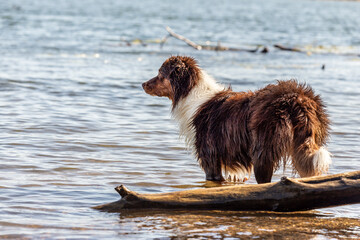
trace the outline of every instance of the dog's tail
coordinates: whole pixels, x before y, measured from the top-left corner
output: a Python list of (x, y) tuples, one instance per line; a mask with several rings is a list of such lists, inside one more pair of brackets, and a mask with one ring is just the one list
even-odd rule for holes
[(309, 148), (300, 148), (292, 157), (292, 162), (294, 167), (297, 171), (301, 177), (317, 176), (327, 172), (331, 163), (331, 155), (324, 146), (316, 150)]
[(320, 175), (327, 172), (329, 168), (329, 166), (332, 162), (331, 158), (331, 154), (329, 153), (325, 147), (321, 147), (313, 154), (312, 158), (313, 166), (315, 175)]
[(304, 88), (304, 95), (296, 98), (294, 101), (294, 106), (292, 114), (293, 118), (292, 120), (294, 129), (292, 161), (293, 165), (300, 175), (302, 177), (320, 175), (327, 172), (331, 163), (331, 155), (324, 146), (328, 137), (329, 127), (330, 122), (324, 108), (324, 106), (319, 96), (314, 94), (309, 86)]

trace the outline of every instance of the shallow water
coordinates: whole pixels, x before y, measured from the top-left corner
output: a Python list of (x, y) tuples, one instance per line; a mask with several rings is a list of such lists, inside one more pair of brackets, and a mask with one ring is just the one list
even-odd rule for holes
[[(88, 238), (92, 239), (117, 238), (232, 238), (301, 238), (360, 238), (360, 204), (292, 214), (222, 212), (218, 211), (194, 212), (179, 211), (166, 213), (157, 211), (125, 212), (118, 214), (98, 212), (90, 207), (119, 199), (113, 188), (121, 183), (135, 191), (147, 193), (206, 187), (204, 175), (178, 135), (176, 125), (170, 118), (170, 101), (149, 96), (142, 91), (141, 83), (157, 74), (157, 69), (168, 56), (178, 54), (195, 56), (202, 67), (222, 83), (231, 84), (234, 90), (254, 90), (278, 79), (296, 78), (309, 83), (326, 102), (332, 123), (331, 138), (327, 147), (334, 156), (330, 174), (360, 170), (360, 58), (353, 53), (360, 54), (360, 3), (327, 1), (208, 1), (204, 3), (189, 1), (182, 2), (134, 1), (75, 1), (16, 0), (0, 2), (0, 127), (2, 131), (0, 142), (0, 238)], [(220, 41), (222, 45), (243, 48), (255, 48), (257, 44), (269, 46), (270, 52), (265, 55), (259, 53), (196, 51), (178, 40), (169, 39), (162, 48), (158, 43), (166, 34), (167, 24), (177, 32), (199, 43)], [(280, 51), (272, 48), (273, 43), (299, 47), (317, 53), (307, 54)], [(285, 172), (279, 170), (272, 180), (277, 181)], [(137, 43), (136, 39), (145, 40), (146, 47)], [(292, 176), (291, 170), (287, 169), (284, 174)], [(253, 176), (248, 183), (256, 183)]]

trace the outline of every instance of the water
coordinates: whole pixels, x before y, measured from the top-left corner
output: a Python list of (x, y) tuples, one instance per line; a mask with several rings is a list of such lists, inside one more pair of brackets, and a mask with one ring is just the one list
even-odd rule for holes
[[(352, 53), (360, 53), (360, 3), (327, 1), (205, 1), (161, 1), (80, 1), (15, 0), (0, 2), (0, 126), (2, 134), (0, 140), (0, 238), (87, 238), (94, 239), (117, 238), (135, 239), (158, 238), (284, 238), (360, 238), (360, 204), (292, 214), (211, 211), (193, 212), (182, 211), (170, 212), (152, 211), (113, 213), (98, 212), (90, 207), (117, 200), (120, 196), (112, 189), (122, 183), (132, 190), (144, 193), (174, 191), (208, 186), (198, 165), (178, 137), (176, 124), (170, 119), (170, 102), (166, 99), (148, 96), (142, 90), (141, 83), (157, 74), (157, 69), (168, 56), (178, 54), (194, 56), (205, 69), (222, 83), (229, 84), (236, 90), (254, 90), (278, 79), (296, 78), (307, 82), (319, 93), (327, 104), (332, 124), (331, 138), (328, 147), (334, 156), (330, 174), (360, 170), (360, 58)], [(178, 40), (169, 39), (161, 49), (157, 42), (167, 35), (165, 28), (168, 24), (177, 32), (199, 43), (220, 41), (225, 46), (254, 48), (258, 44), (269, 46), (271, 51), (265, 55), (259, 53), (196, 51)], [(275, 50), (272, 44), (281, 44), (321, 52), (311, 55)], [(144, 39), (146, 46), (133, 42), (129, 47), (126, 41)], [(273, 182), (284, 174), (282, 169), (274, 175)], [(285, 174), (291, 175), (291, 171), (286, 169)], [(253, 176), (249, 182), (255, 183)]]

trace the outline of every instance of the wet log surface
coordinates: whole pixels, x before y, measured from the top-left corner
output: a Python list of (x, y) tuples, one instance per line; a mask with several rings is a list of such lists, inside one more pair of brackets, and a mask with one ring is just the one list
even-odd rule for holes
[(124, 209), (164, 209), (209, 210), (260, 211), (277, 211), (282, 212), (295, 211), (299, 211), (350, 204), (360, 203), (360, 171), (339, 174), (306, 178), (292, 179), (284, 177), (278, 182), (262, 184), (248, 184), (201, 189), (196, 189), (166, 193), (146, 194), (141, 194), (128, 190), (125, 186), (121, 185), (115, 188), (122, 198), (118, 201), (94, 207), (96, 209), (111, 212), (119, 212)]

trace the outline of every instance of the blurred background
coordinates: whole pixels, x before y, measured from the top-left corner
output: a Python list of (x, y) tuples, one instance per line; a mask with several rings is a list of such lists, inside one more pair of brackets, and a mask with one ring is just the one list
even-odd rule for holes
[[(120, 196), (112, 189), (122, 183), (132, 190), (144, 193), (165, 192), (196, 188), (210, 187), (196, 161), (179, 137), (176, 124), (171, 120), (169, 99), (146, 96), (141, 87), (141, 83), (155, 76), (163, 61), (171, 55), (187, 55), (195, 57), (201, 67), (223, 84), (231, 84), (235, 91), (255, 90), (275, 81), (295, 78), (312, 86), (325, 102), (332, 122), (331, 138), (327, 147), (333, 155), (333, 164), (330, 169), (330, 174), (360, 170), (360, 2), (352, 1), (231, 0), (225, 1), (171, 1), (61, 0), (57, 1), (39, 0), (14, 0), (0, 2), (0, 166), (0, 238), (83, 238), (92, 239), (119, 238), (136, 239), (159, 238), (274, 238), (360, 238), (360, 205), (353, 205), (295, 214), (205, 212), (198, 213), (188, 212), (165, 213), (155, 212), (110, 214), (91, 210), (92, 206), (117, 200)], [(176, 32), (198, 43), (250, 49), (265, 45), (269, 50), (268, 54), (231, 51), (198, 51), (174, 38), (169, 38), (162, 47), (160, 43), (167, 34), (165, 26), (169, 26)], [(299, 48), (302, 52), (283, 51), (272, 47), (276, 44)], [(291, 169), (279, 170), (272, 179), (276, 182), (283, 174), (294, 176)], [(253, 175), (247, 183), (255, 183)]]

